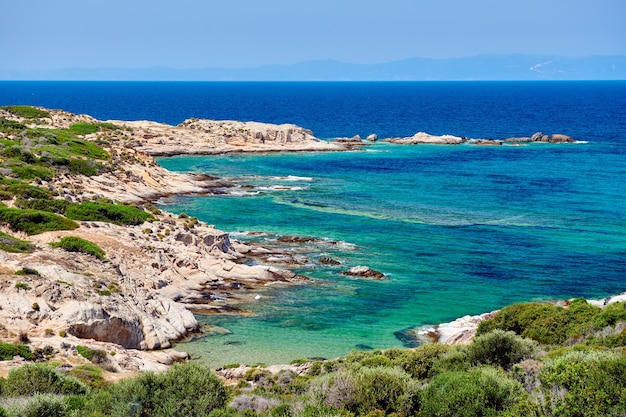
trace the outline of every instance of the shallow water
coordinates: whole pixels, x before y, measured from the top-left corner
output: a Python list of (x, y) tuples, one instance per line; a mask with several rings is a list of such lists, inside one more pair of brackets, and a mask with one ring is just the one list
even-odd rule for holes
[[(206, 317), (205, 321), (232, 330), (231, 335), (206, 337), (182, 346), (214, 365), (229, 363), (282, 363), (298, 358), (339, 356), (355, 348), (384, 348), (403, 345), (395, 333), (406, 328), (450, 320), (468, 314), (477, 314), (520, 301), (581, 296), (596, 297), (623, 291), (626, 268), (626, 232), (625, 167), (623, 156), (612, 150), (613, 144), (589, 143), (565, 145), (538, 144), (521, 147), (424, 146), (374, 145), (365, 152), (347, 153), (168, 158), (159, 161), (170, 170), (194, 170), (239, 179), (247, 196), (180, 197), (165, 209), (197, 216), (224, 230), (239, 232), (237, 239), (252, 239), (244, 232), (263, 231), (271, 234), (253, 239), (271, 242), (279, 235), (298, 235), (325, 239), (327, 243), (310, 243), (299, 247), (311, 264), (297, 271), (316, 280), (313, 284), (269, 290), (261, 299), (247, 306), (257, 317)], [(385, 273), (389, 279), (380, 282), (350, 279), (339, 272), (355, 265), (366, 265)], [(321, 255), (342, 261), (339, 267), (327, 267), (316, 262)]]

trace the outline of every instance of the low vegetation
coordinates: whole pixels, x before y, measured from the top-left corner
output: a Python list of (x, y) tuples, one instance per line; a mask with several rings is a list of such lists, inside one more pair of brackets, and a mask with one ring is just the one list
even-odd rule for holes
[(155, 219), (153, 215), (141, 209), (132, 206), (115, 204), (92, 202), (82, 202), (84, 203), (70, 205), (66, 208), (65, 215), (69, 218), (74, 220), (93, 221), (100, 221), (113, 223), (119, 225), (138, 225), (147, 221), (151, 221)]
[(30, 242), (18, 239), (6, 233), (0, 231), (0, 249), (6, 252), (21, 253), (28, 253), (34, 251), (34, 246)]
[[(600, 343), (594, 331), (602, 327), (605, 337), (624, 333), (626, 303), (616, 303), (603, 309), (583, 304), (583, 300), (575, 300), (568, 308), (534, 303), (510, 306), (482, 325), (480, 333), (471, 345), (454, 347), (429, 343), (414, 349), (396, 349), (353, 352), (341, 359), (313, 362), (304, 376), (285, 370), (273, 375), (262, 367), (251, 368), (236, 387), (228, 387), (208, 368), (197, 363), (177, 364), (163, 374), (146, 373), (114, 384), (105, 383), (99, 367), (88, 365), (65, 371), (48, 364), (31, 364), (20, 374), (10, 374), (8, 379), (0, 379), (0, 404), (16, 395), (26, 395), (29, 400), (20, 406), (7, 406), (8, 415), (25, 415), (27, 407), (49, 407), (58, 411), (58, 416), (134, 416), (289, 417), (354, 416), (381, 417), (385, 416), (542, 417), (623, 416), (626, 412), (626, 343), (621, 339), (611, 339), (610, 346)], [(555, 314), (560, 318), (569, 317), (565, 334), (580, 329), (582, 335), (575, 340), (563, 337), (562, 326), (553, 326), (541, 333), (541, 338), (551, 341), (548, 345), (521, 335), (535, 328), (536, 322)], [(22, 351), (28, 356), (29, 350), (25, 345), (8, 345), (4, 358)], [(97, 363), (95, 350), (78, 345), (77, 353)], [(511, 315), (512, 310), (520, 314), (514, 319)]]
[(96, 244), (92, 242), (82, 238), (74, 236), (66, 236), (61, 238), (59, 242), (55, 242), (51, 243), (52, 247), (60, 248), (70, 252), (78, 252), (88, 254), (93, 256), (101, 260), (105, 260), (105, 251)]
[(0, 107), (0, 108), (9, 112), (15, 115), (28, 119), (47, 118), (52, 117), (48, 111), (30, 106), (15, 105), (13, 106), (4, 106)]

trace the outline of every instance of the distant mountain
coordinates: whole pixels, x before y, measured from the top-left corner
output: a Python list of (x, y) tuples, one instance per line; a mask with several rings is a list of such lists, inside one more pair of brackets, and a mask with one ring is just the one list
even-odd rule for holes
[(353, 64), (332, 60), (309, 61), (290, 65), (270, 65), (251, 68), (234, 69), (222, 68), (180, 69), (160, 67), (128, 69), (122, 68), (72, 68), (52, 70), (24, 71), (0, 70), (0, 79), (5, 80), (150, 80), (173, 81), (396, 81), (443, 80), (626, 80), (626, 55), (570, 57), (554, 55), (484, 55), (462, 58), (438, 59), (414, 58), (379, 64)]

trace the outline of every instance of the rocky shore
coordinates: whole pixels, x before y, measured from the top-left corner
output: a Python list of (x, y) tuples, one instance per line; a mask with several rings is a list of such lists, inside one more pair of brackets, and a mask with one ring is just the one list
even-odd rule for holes
[[(10, 342), (18, 340), (26, 341), (35, 348), (53, 348), (58, 359), (77, 364), (86, 360), (76, 353), (78, 345), (107, 352), (107, 368), (120, 372), (160, 370), (187, 355), (171, 349), (172, 342), (185, 338), (200, 330), (192, 311), (206, 314), (241, 312), (237, 306), (239, 301), (254, 298), (254, 292), (269, 284), (303, 282), (308, 279), (281, 267), (276, 251), (248, 245), (230, 239), (229, 235), (196, 219), (153, 210), (156, 221), (133, 226), (120, 226), (106, 222), (82, 221), (76, 230), (47, 232), (31, 236), (0, 226), (1, 230), (35, 245), (32, 253), (0, 253), (0, 338)], [(345, 148), (313, 137), (310, 131), (294, 126), (190, 119), (176, 127), (152, 122), (130, 122), (108, 121), (117, 128), (86, 135), (86, 139), (100, 144), (111, 156), (111, 169), (99, 175), (90, 176), (63, 174), (36, 184), (59, 193), (59, 199), (74, 202), (108, 199), (122, 203), (144, 204), (170, 195), (211, 193), (230, 185), (220, 180), (203, 175), (172, 173), (154, 163), (153, 156), (188, 154), (214, 154), (232, 152), (337, 151)], [(88, 116), (52, 110), (48, 119), (31, 120), (0, 109), (0, 117), (37, 128), (63, 129), (78, 123), (97, 124), (101, 122)], [(106, 254), (106, 260), (98, 260), (90, 255), (52, 248), (49, 243), (71, 235), (96, 243)], [(2, 368), (19, 366), (21, 360), (2, 362)], [(255, 265), (248, 265), (246, 257), (255, 257)], [(5, 206), (12, 207), (15, 201), (4, 201)], [(290, 258), (286, 253), (282, 258), (287, 264)], [(272, 262), (262, 262), (271, 256)]]

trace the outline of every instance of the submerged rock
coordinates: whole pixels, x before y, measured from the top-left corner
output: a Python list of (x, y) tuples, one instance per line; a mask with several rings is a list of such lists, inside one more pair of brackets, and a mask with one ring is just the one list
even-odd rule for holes
[(342, 263), (338, 261), (329, 257), (324, 256), (319, 258), (319, 262), (322, 264), (327, 265), (336, 266), (341, 264)]
[(342, 272), (343, 275), (364, 278), (368, 278), (376, 280), (381, 280), (385, 278), (385, 275), (381, 272), (374, 270), (369, 267), (365, 266), (355, 266), (346, 271)]

